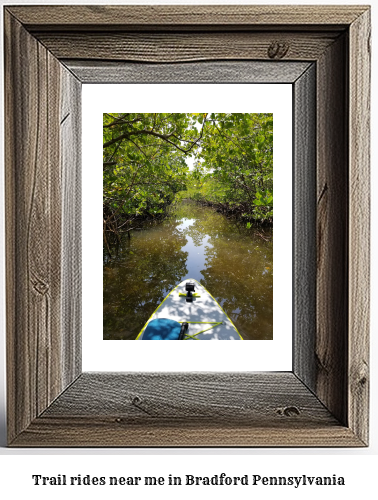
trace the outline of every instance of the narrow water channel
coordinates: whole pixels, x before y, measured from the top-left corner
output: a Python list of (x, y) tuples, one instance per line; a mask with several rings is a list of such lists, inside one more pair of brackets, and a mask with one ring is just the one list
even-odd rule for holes
[(178, 283), (188, 278), (196, 279), (211, 293), (229, 316), (245, 340), (269, 340), (273, 338), (273, 231), (265, 229), (256, 232), (232, 221), (208, 207), (201, 207), (190, 201), (184, 201), (173, 209), (170, 216), (161, 223), (132, 233), (131, 239), (124, 238), (118, 248), (117, 255), (111, 259), (104, 258), (104, 339), (115, 339), (134, 340), (146, 322), (164, 298)]

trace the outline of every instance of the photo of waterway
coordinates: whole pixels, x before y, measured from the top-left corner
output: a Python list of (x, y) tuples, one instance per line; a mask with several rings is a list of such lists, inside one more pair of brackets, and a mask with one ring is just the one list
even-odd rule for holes
[(104, 254), (104, 289), (103, 296), (104, 340), (135, 340), (146, 322), (168, 293), (178, 284), (188, 278), (197, 280), (211, 293), (232, 320), (244, 340), (273, 340), (273, 228), (246, 228), (246, 225), (229, 218), (210, 207), (202, 206), (190, 200), (184, 200), (171, 208), (168, 217), (158, 224), (147, 223), (139, 230), (132, 231), (130, 239), (125, 234), (111, 258)]

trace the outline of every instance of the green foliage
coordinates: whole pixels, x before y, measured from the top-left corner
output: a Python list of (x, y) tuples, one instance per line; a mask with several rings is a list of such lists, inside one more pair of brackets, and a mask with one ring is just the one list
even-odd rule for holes
[(196, 201), (203, 202), (209, 201), (215, 203), (225, 203), (227, 200), (227, 187), (221, 184), (215, 179), (209, 176), (198, 179), (194, 174), (188, 176), (187, 186), (187, 190), (185, 192), (186, 197), (192, 199)]
[[(273, 214), (273, 114), (212, 113), (104, 113), (103, 118), (103, 180), (104, 238), (108, 246), (107, 235), (113, 234), (119, 237), (119, 232), (131, 229), (139, 219), (161, 217), (180, 191), (188, 189), (186, 196), (196, 200), (224, 204), (239, 212), (248, 220), (271, 221)], [(196, 157), (195, 168), (190, 174), (185, 159), (188, 155)]]
[(273, 118), (272, 114), (211, 113), (207, 122), (199, 156), (205, 166), (210, 169), (212, 178), (222, 186), (223, 194), (227, 199), (228, 206), (247, 207), (243, 217), (261, 221), (271, 220), (273, 216)]
[(199, 118), (192, 114), (176, 113), (172, 114), (166, 113), (104, 113), (103, 118), (103, 191), (104, 219), (104, 237), (110, 233), (118, 235), (121, 230), (129, 230), (138, 219), (161, 216), (178, 191), (185, 189), (186, 177), (188, 169), (185, 160), (185, 156), (196, 149), (202, 132), (195, 127)]

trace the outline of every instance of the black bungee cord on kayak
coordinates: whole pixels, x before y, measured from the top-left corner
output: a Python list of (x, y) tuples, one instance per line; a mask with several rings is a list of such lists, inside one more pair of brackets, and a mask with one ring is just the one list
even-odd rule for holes
[(188, 330), (189, 326), (188, 322), (184, 322), (181, 324), (181, 328), (180, 333), (178, 339), (179, 340), (184, 340), (185, 338), (186, 333)]
[[(199, 312), (193, 303), (181, 309), (174, 298), (172, 302), (172, 293), (176, 291), (178, 297), (186, 298), (186, 302), (194, 303), (197, 299), (201, 299), (203, 292), (200, 294), (195, 292), (195, 288), (199, 284), (194, 280), (188, 280), (178, 285), (168, 294), (150, 319), (146, 324), (136, 339), (137, 340), (203, 340), (207, 339), (212, 340), (212, 337), (202, 337), (203, 334), (226, 323), (221, 316), (218, 321), (190, 321), (191, 318), (201, 317), (201, 313), (202, 300), (198, 302)], [(171, 307), (177, 307), (177, 309), (184, 318), (179, 320), (162, 317), (156, 317), (158, 311), (161, 306), (167, 300), (171, 299), (172, 303), (168, 306), (167, 316)], [(217, 306), (232, 325), (231, 321), (221, 307), (207, 290), (205, 290), (205, 302), (211, 299)], [(198, 327), (195, 327), (193, 332), (190, 331), (190, 325), (200, 325), (200, 331), (196, 331)], [(176, 289), (185, 285), (185, 294)], [(239, 335), (240, 340), (243, 340), (233, 324), (234, 331)], [(221, 340), (214, 333), (214, 339)], [(205, 316), (210, 316), (206, 313)]]

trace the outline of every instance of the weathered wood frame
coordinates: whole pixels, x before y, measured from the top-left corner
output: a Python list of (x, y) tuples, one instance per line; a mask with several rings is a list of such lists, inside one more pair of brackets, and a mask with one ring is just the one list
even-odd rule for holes
[[(25, 6), (5, 7), (5, 125), (7, 310), (7, 374), (8, 440), (9, 446), (368, 446), (369, 216), (370, 9), (362, 6), (188, 6)], [(294, 361), (292, 373), (81, 373), (80, 252), (80, 88), (84, 81), (129, 81), (130, 74), (149, 82), (147, 62), (161, 69), (169, 62), (179, 72), (184, 63), (209, 62), (208, 78), (235, 79), (235, 68), (228, 74), (217, 61), (252, 61), (270, 61), (278, 83), (285, 73), (293, 84), (295, 120), (294, 135), (294, 228)], [(293, 62), (305, 62), (305, 70), (293, 81)]]

